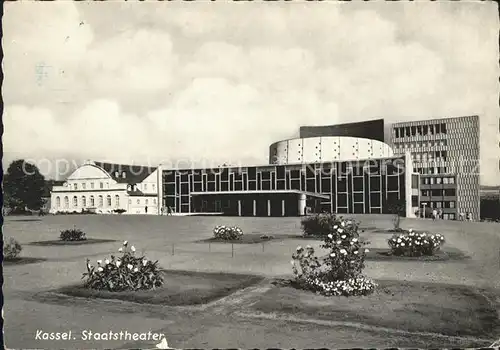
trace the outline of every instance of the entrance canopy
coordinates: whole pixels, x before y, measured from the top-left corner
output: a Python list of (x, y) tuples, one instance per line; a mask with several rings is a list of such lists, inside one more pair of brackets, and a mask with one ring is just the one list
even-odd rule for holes
[(217, 195), (277, 195), (281, 194), (304, 195), (310, 198), (322, 199), (326, 199), (326, 200), (330, 199), (330, 195), (313, 192), (302, 191), (298, 190), (247, 190), (245, 191), (216, 191), (194, 192), (189, 193), (193, 196), (197, 196), (208, 195), (212, 196)]

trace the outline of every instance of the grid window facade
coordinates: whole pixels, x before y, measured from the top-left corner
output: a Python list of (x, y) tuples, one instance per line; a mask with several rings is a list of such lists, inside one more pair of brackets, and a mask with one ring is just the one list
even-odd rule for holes
[[(410, 151), (412, 157), (414, 170), (422, 175), (421, 180), (422, 190), (432, 189), (453, 188), (455, 195), (442, 195), (446, 198), (455, 197), (449, 209), (445, 204), (443, 210), (449, 210), (447, 218), (456, 218), (460, 212), (472, 214), (474, 219), (479, 219), (480, 195), (480, 172), (479, 165), (480, 157), (479, 134), (479, 116), (467, 116), (466, 117), (448, 118), (433, 120), (398, 123), (392, 126), (391, 141), (395, 154), (400, 155)], [(431, 196), (422, 196), (419, 201), (435, 207), (444, 200), (433, 200), (431, 191)], [(448, 190), (447, 194), (454, 193)]]

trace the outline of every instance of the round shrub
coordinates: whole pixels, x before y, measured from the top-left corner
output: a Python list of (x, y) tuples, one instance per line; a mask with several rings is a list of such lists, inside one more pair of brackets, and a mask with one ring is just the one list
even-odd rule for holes
[(240, 240), (243, 234), (242, 230), (238, 227), (234, 226), (233, 227), (229, 227), (221, 225), (219, 225), (214, 228), (213, 232), (216, 239), (229, 240)]
[(389, 246), (391, 250), (391, 255), (415, 257), (421, 256), (431, 256), (438, 252), (445, 241), (443, 236), (439, 234), (419, 233), (414, 233), (411, 229), (402, 233), (393, 235), (388, 241)]
[(18, 257), (21, 251), (22, 251), (22, 247), (20, 243), (18, 241), (11, 237), (6, 241), (4, 241), (3, 251), (4, 259), (7, 260), (12, 260)]
[(323, 238), (322, 248), (328, 249), (328, 255), (321, 258), (315, 256), (314, 248), (307, 246), (306, 248), (298, 247), (292, 258), (293, 272), (295, 276), (295, 283), (299, 286), (327, 296), (337, 295), (350, 296), (371, 294), (377, 285), (371, 280), (362, 275), (367, 249), (363, 249), (364, 243), (360, 240), (358, 223), (352, 220), (345, 220), (341, 217), (330, 216), (329, 220), (331, 224), (329, 233)]
[(149, 290), (163, 286), (164, 281), (158, 266), (158, 261), (153, 262), (149, 260), (144, 256), (136, 256), (136, 250), (134, 246), (129, 246), (127, 240), (119, 250), (121, 257), (116, 257), (113, 255), (108, 259), (102, 260), (98, 260), (96, 266), (91, 265), (87, 258), (87, 272), (82, 275), (85, 279), (84, 286), (91, 289), (104, 290), (115, 292), (124, 291)]
[(64, 241), (81, 241), (86, 240), (86, 234), (82, 230), (74, 228), (75, 229), (69, 229), (61, 231), (60, 235), (60, 239)]

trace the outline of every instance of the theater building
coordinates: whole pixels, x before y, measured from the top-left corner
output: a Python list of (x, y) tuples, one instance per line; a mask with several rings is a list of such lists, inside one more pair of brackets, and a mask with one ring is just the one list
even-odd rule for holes
[(125, 214), (158, 214), (158, 168), (87, 161), (79, 167), (59, 186), (53, 186), (51, 192), (50, 213), (78, 213), (83, 211), (101, 214), (109, 214), (121, 212)]
[(418, 207), (419, 184), (418, 175), (412, 173), (413, 166), (409, 155), (394, 156), (392, 149), (389, 145), (379, 140), (358, 137), (358, 132), (365, 129), (358, 123), (354, 123), (355, 129), (350, 133), (346, 124), (340, 129), (342, 134), (349, 134), (353, 136), (337, 136), (332, 128), (328, 129), (328, 136), (303, 137), (274, 143), (269, 148), (269, 164), (259, 166), (237, 167), (224, 167), (213, 169), (165, 169), (160, 166), (161, 176), (160, 196), (163, 201), (163, 206), (170, 207), (174, 213), (222, 213), (226, 215), (247, 216), (300, 216), (309, 211), (316, 212), (330, 212), (344, 214), (374, 214), (389, 213), (389, 205), (399, 200), (407, 202), (405, 209), (407, 217), (414, 217)]

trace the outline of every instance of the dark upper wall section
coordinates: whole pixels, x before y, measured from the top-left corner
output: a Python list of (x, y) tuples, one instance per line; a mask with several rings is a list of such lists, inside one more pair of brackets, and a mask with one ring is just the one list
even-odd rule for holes
[(300, 127), (300, 138), (334, 136), (344, 136), (366, 138), (384, 142), (384, 119), (377, 119), (368, 121), (322, 126), (304, 126)]

